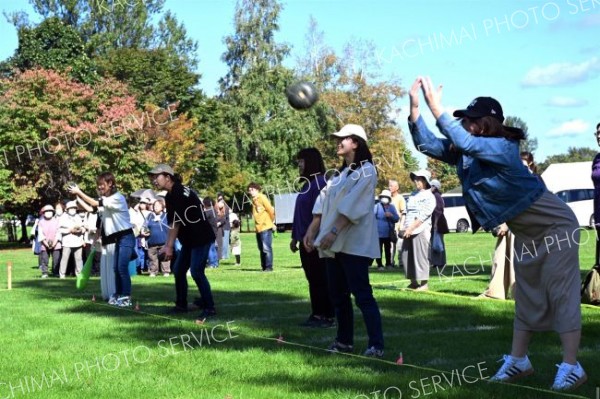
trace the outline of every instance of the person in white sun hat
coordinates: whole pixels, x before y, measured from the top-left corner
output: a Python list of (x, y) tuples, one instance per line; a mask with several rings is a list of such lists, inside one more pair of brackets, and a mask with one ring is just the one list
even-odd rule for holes
[(410, 173), (410, 177), (414, 184), (416, 189), (410, 195), (407, 202), (407, 212), (403, 229), (403, 242), (401, 252), (402, 259), (406, 276), (411, 282), (408, 288), (421, 291), (428, 291), (428, 284), (430, 268), (430, 247), (431, 237), (432, 215), (436, 205), (436, 201), (434, 196), (431, 191), (430, 181), (431, 175), (429, 171), (425, 170), (420, 170)]
[(391, 243), (397, 241), (397, 236), (395, 228), (395, 223), (399, 221), (400, 218), (396, 209), (391, 202), (391, 192), (386, 189), (381, 192), (379, 196), (379, 201), (374, 208), (374, 212), (377, 222), (380, 251), (380, 256), (376, 260), (378, 270), (383, 270), (382, 258), (385, 256), (385, 265), (388, 269), (392, 267), (391, 256)]

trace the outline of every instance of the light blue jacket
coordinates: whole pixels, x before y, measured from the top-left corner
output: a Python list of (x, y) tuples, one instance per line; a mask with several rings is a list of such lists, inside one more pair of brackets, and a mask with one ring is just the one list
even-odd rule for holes
[(446, 138), (442, 139), (435, 137), (420, 116), (415, 123), (409, 122), (409, 128), (415, 145), (419, 151), (428, 156), (456, 166), (458, 176), (462, 184), (463, 196), (472, 221), (473, 233), (481, 226), (485, 229), (489, 230), (513, 218), (531, 206), (546, 190), (545, 185), (524, 166), (520, 158), (519, 141), (498, 137), (480, 137), (472, 135), (464, 129), (459, 121), (445, 113), (436, 121), (440, 131)]

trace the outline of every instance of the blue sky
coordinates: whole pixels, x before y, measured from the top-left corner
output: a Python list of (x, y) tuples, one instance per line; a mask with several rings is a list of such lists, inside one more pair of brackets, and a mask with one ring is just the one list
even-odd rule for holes
[[(569, 146), (596, 148), (594, 136), (595, 126), (600, 120), (600, 107), (595, 99), (600, 92), (600, 0), (503, 1), (449, 0), (426, 1), (381, 0), (289, 0), (284, 3), (277, 40), (292, 46), (292, 55), (285, 63), (292, 67), (305, 49), (305, 37), (311, 15), (316, 19), (326, 44), (340, 52), (346, 43), (361, 40), (372, 41), (376, 51), (367, 61), (381, 68), (382, 76), (399, 78), (406, 89), (418, 75), (430, 75), (435, 83), (444, 85), (443, 103), (449, 109), (464, 108), (476, 96), (492, 96), (501, 102), (505, 115), (519, 116), (528, 124), (530, 136), (538, 138), (537, 162), (551, 155), (565, 152)], [(233, 32), (234, 0), (167, 0), (164, 8), (172, 10), (185, 25), (191, 37), (198, 41), (199, 71), (202, 75), (201, 86), (207, 94), (215, 94), (218, 79), (227, 72), (221, 58), (225, 48), (222, 38)], [(16, 31), (2, 19), (0, 26), (0, 60), (12, 55), (17, 45)], [(33, 15), (27, 0), (0, 0), (0, 8), (4, 11), (24, 10)], [(409, 99), (403, 98), (399, 104), (403, 110), (398, 116), (401, 128), (407, 132), (406, 119)]]

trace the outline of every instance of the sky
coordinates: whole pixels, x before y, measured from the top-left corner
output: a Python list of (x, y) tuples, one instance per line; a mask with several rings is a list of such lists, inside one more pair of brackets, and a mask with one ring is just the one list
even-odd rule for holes
[[(286, 0), (279, 21), (280, 29), (274, 37), (292, 47), (291, 55), (284, 63), (293, 68), (306, 51), (306, 36), (311, 15), (316, 19), (325, 43), (340, 54), (346, 44), (367, 41), (372, 43), (375, 51), (365, 59), (384, 79), (399, 78), (403, 87), (408, 89), (417, 76), (430, 76), (434, 83), (443, 85), (443, 104), (448, 111), (465, 108), (476, 96), (490, 96), (496, 98), (502, 105), (505, 116), (518, 116), (527, 123), (530, 136), (537, 138), (536, 162), (540, 162), (550, 155), (565, 153), (569, 147), (596, 147), (595, 127), (600, 121), (600, 107), (595, 99), (600, 93), (600, 0), (503, 1), (451, 0)], [(202, 75), (200, 86), (209, 95), (216, 94), (219, 78), (226, 74), (227, 67), (220, 59), (225, 50), (224, 37), (233, 33), (234, 0), (166, 0), (165, 9), (171, 10), (185, 26), (190, 37), (198, 42), (198, 72)], [(17, 46), (16, 30), (3, 19), (0, 23), (0, 60), (12, 56)], [(26, 0), (0, 0), (0, 10), (7, 12), (25, 10), (34, 22), (39, 20)], [(408, 112), (408, 96), (397, 103), (402, 110), (397, 116), (397, 121), (409, 140), (406, 119)], [(433, 129), (433, 118), (424, 110), (425, 119)]]

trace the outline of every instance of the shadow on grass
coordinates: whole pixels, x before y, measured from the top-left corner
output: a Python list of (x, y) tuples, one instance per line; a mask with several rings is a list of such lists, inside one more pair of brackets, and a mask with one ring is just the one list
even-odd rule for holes
[[(31, 293), (42, 298), (54, 297), (81, 301), (66, 304), (63, 311), (67, 314), (80, 314), (86, 317), (114, 318), (121, 323), (118, 333), (121, 339), (128, 338), (154, 348), (172, 338), (181, 346), (185, 336), (192, 347), (210, 351), (233, 351), (241, 353), (254, 349), (270, 354), (284, 351), (300, 354), (303, 363), (319, 368), (328, 367), (333, 370), (315, 380), (287, 374), (285, 370), (268, 368), (260, 377), (252, 377), (248, 380), (258, 386), (285, 386), (292, 391), (317, 393), (323, 390), (348, 390), (369, 396), (376, 389), (384, 390), (395, 384), (406, 394), (410, 393), (409, 384), (422, 378), (430, 378), (435, 371), (400, 368), (392, 364), (365, 359), (330, 355), (323, 350), (335, 337), (335, 329), (305, 329), (297, 326), (309, 313), (308, 299), (279, 292), (241, 288), (229, 291), (217, 289), (213, 292), (219, 313), (218, 317), (200, 325), (193, 323), (198, 313), (192, 312), (173, 316), (167, 313), (173, 305), (174, 293), (173, 278), (152, 279), (142, 276), (133, 278), (133, 299), (140, 304), (141, 312), (112, 307), (101, 303), (98, 279), (91, 279), (86, 292), (75, 291), (75, 279), (56, 279), (19, 281), (16, 287), (29, 288)], [(450, 370), (486, 361), (489, 367), (487, 376), (492, 372), (498, 355), (508, 350), (512, 333), (513, 302), (471, 301), (459, 304), (450, 302), (447, 298), (427, 293), (399, 291), (397, 295), (376, 297), (382, 312), (387, 355), (386, 360), (393, 362), (400, 351), (411, 364), (432, 365), (439, 370)], [(468, 385), (467, 391), (446, 392), (444, 397), (453, 398), (476, 397), (508, 397), (516, 392), (515, 388), (493, 385), (476, 384)], [(547, 353), (558, 359), (561, 352), (556, 334), (539, 334), (532, 345), (533, 354)], [(366, 334), (360, 313), (355, 307), (355, 347), (358, 353), (366, 348)], [(584, 340), (600, 335), (600, 319), (595, 319), (586, 326)], [(236, 337), (217, 344), (208, 338), (210, 331), (219, 340), (226, 338), (226, 324), (229, 320), (235, 328), (232, 332)], [(598, 365), (594, 353), (586, 352), (580, 357), (583, 364)], [(271, 273), (265, 273), (263, 283), (258, 275), (255, 286), (275, 284)], [(340, 369), (350, 369), (359, 374), (366, 375), (364, 379), (348, 379)], [(189, 302), (197, 295), (194, 283), (190, 279)], [(285, 341), (299, 345), (280, 344), (275, 340), (281, 334)], [(546, 398), (547, 394), (532, 394), (528, 398)], [(114, 338), (115, 331), (105, 333), (107, 340)], [(541, 376), (538, 386), (546, 388), (546, 382)], [(202, 337), (203, 332), (206, 345), (198, 344), (197, 339)], [(391, 285), (377, 288), (385, 290), (395, 288)], [(537, 378), (523, 384), (538, 384)], [(91, 302), (92, 293), (96, 295), (97, 303)], [(591, 394), (593, 386), (584, 391)]]

